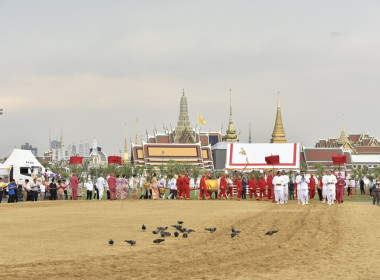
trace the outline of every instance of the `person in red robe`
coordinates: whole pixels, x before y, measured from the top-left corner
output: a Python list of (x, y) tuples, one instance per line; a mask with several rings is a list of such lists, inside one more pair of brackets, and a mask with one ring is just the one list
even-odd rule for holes
[(204, 199), (205, 195), (206, 197), (205, 199), (210, 199), (210, 195), (207, 189), (206, 181), (206, 177), (205, 174), (202, 174), (202, 179), (201, 177), (199, 188), (200, 186), (200, 193), (199, 198), (200, 200)]
[(190, 200), (190, 182), (187, 171), (182, 179), (183, 196), (184, 199), (189, 200)]
[(218, 199), (221, 199), (222, 196), (224, 200), (225, 198), (226, 200), (227, 196), (226, 192), (227, 186), (226, 174), (224, 173), (220, 179), (220, 190), (218, 195)]
[(274, 191), (274, 186), (272, 182), (273, 181), (273, 177), (271, 172), (269, 172), (267, 177), (267, 181), (268, 193), (267, 197), (270, 201), (272, 199), (272, 195), (273, 197), (273, 202), (275, 202), (274, 199), (274, 195), (273, 195)]
[(73, 200), (77, 200), (78, 187), (79, 181), (77, 177), (77, 173), (75, 172), (74, 172), (72, 177), (70, 179), (70, 183), (72, 190), (72, 198)]
[(183, 189), (183, 183), (182, 176), (179, 172), (177, 180), (177, 185), (178, 197), (179, 199), (183, 199), (184, 198)]
[(243, 189), (242, 184), (241, 176), (239, 175), (238, 174), (236, 183), (237, 189), (237, 200), (240, 201), (242, 194)]
[(110, 199), (112, 200), (116, 200), (116, 178), (114, 177), (114, 173), (111, 173), (111, 174), (107, 181), (109, 187), (110, 195)]
[(260, 177), (258, 181), (258, 186), (260, 191), (260, 195), (259, 199), (262, 200), (262, 199), (266, 199), (266, 192), (265, 192), (267, 184), (266, 182), (264, 173), (261, 170), (261, 174)]
[(336, 199), (339, 204), (342, 203), (343, 203), (344, 193), (345, 180), (342, 178), (341, 173), (338, 173), (337, 181), (336, 186)]
[(316, 193), (316, 182), (314, 176), (314, 175), (315, 174), (311, 173), (310, 182), (308, 188), (309, 186), (309, 190), (310, 200), (313, 200)]
[(257, 189), (257, 182), (255, 178), (255, 174), (253, 172), (251, 176), (251, 177), (248, 182), (249, 192), (249, 199), (252, 200), (252, 196), (254, 195), (256, 200), (257, 198), (258, 200)]

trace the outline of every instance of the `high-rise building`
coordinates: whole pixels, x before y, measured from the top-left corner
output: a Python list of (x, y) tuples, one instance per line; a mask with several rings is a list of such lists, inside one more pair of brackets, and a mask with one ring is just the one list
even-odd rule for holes
[(71, 156), (76, 156), (77, 152), (76, 145), (74, 142), (71, 148)]
[(90, 144), (88, 140), (86, 139), (84, 146), (84, 155), (85, 157), (89, 157), (90, 155)]
[(83, 157), (85, 155), (84, 152), (84, 145), (82, 141), (80, 141), (79, 148), (79, 152), (78, 150), (79, 156)]
[(34, 156), (37, 156), (37, 152), (38, 152), (37, 148), (33, 148), (32, 145), (28, 144), (30, 143), (26, 143), (22, 145), (21, 144), (21, 149), (24, 150), (30, 150)]

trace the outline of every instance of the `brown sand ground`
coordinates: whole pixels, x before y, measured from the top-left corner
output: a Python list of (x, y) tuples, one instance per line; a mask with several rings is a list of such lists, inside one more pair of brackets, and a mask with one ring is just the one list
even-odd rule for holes
[[(278, 206), (267, 202), (233, 201), (167, 201), (74, 201), (4, 204), (0, 205), (0, 251), (1, 279), (150, 279), (154, 278), (169, 279), (379, 279), (380, 239), (380, 208), (367, 203), (347, 203), (331, 206), (315, 202), (308, 206), (301, 206), (294, 203)], [(187, 239), (171, 237), (158, 246), (152, 242), (157, 236), (150, 233), (157, 226), (169, 226), (178, 220), (184, 220), (185, 226), (196, 230)], [(233, 240), (230, 236), (231, 225), (243, 232)], [(137, 245), (132, 247), (122, 241), (126, 239), (137, 240)], [(215, 233), (204, 232), (204, 227), (218, 227)], [(264, 235), (268, 230), (279, 230), (272, 236)], [(149, 228), (145, 233), (141, 229), (142, 222)], [(109, 237), (116, 241), (113, 246), (108, 245)]]

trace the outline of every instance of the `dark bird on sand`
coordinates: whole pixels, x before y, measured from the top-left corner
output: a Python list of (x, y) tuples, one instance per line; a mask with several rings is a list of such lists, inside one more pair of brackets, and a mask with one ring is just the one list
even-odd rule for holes
[(269, 236), (274, 235), (272, 234), (279, 232), (277, 230), (273, 230), (272, 231), (268, 231), (268, 232), (264, 234), (266, 235), (271, 235)]
[(196, 232), (194, 230), (190, 229), (184, 228), (184, 231), (187, 233)]
[(164, 231), (161, 231), (161, 237), (166, 237), (166, 235)]
[(163, 231), (167, 230), (169, 228), (167, 227), (157, 227), (158, 230)]
[(182, 221), (177, 221), (178, 224), (181, 225), (185, 222)]
[(136, 245), (136, 241), (132, 240), (125, 240), (125, 242), (131, 245), (131, 246)]
[(188, 236), (188, 234), (187, 233), (183, 233), (183, 238), (187, 238)]
[(177, 233), (176, 231), (174, 234), (175, 237), (178, 237), (179, 235), (178, 231)]
[(157, 244), (159, 244), (164, 241), (166, 240), (164, 239), (155, 239), (153, 242)]
[(206, 231), (210, 231), (212, 233), (216, 231), (216, 228), (205, 228)]
[(232, 229), (232, 233), (240, 234), (238, 233), (242, 232), (233, 228)]
[(159, 230), (156, 230), (152, 231), (153, 234), (157, 234), (161, 231)]
[(142, 230), (146, 230), (146, 227), (143, 223), (142, 228)]
[(113, 245), (114, 243), (115, 242), (111, 239), (109, 239), (108, 243), (109, 245)]

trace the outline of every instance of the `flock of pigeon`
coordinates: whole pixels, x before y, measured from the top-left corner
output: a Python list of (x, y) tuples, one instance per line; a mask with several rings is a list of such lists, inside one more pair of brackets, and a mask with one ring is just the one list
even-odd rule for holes
[[(178, 221), (176, 225), (172, 225), (170, 226), (178, 230), (174, 232), (174, 237), (179, 237), (181, 233), (183, 238), (187, 238), (188, 237), (190, 233), (195, 232), (195, 231), (189, 228), (187, 228), (183, 227), (184, 222), (182, 221)], [(168, 230), (167, 226), (165, 227), (157, 227), (157, 229), (152, 231), (152, 233), (156, 235), (159, 235), (163, 238), (158, 238), (152, 241), (154, 242), (152, 243), (159, 244), (165, 241), (164, 237), (170, 237), (172, 234), (166, 230)], [(233, 238), (242, 232), (233, 228), (231, 230), (231, 238)], [(124, 241), (132, 246), (136, 245), (136, 241), (134, 240), (126, 240)], [(218, 229), (214, 227), (215, 228), (205, 228), (205, 230), (211, 232), (209, 233), (213, 233)], [(270, 236), (278, 232), (277, 230), (273, 230), (266, 233), (264, 234)], [(114, 240), (113, 239), (109, 239), (108, 244), (109, 242), (109, 246), (114, 244)], [(146, 232), (147, 227), (143, 224), (142, 226), (142, 230)]]

